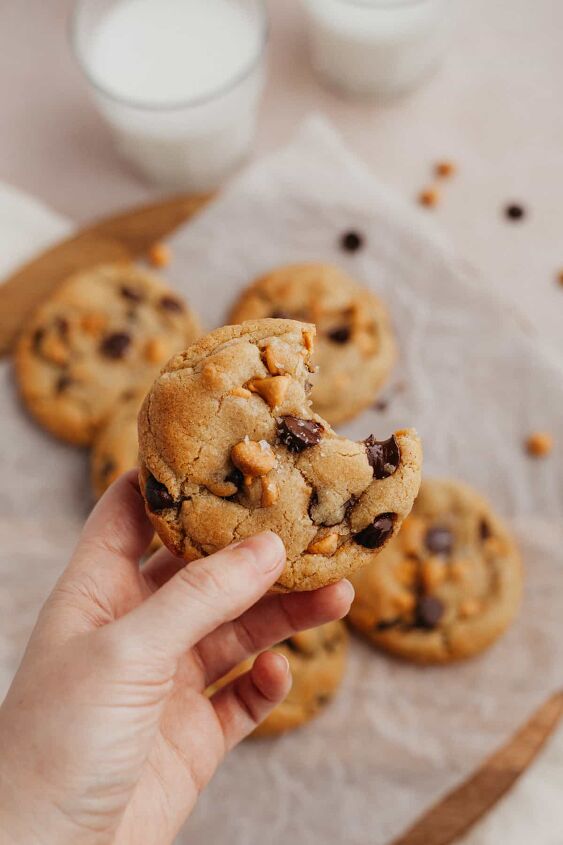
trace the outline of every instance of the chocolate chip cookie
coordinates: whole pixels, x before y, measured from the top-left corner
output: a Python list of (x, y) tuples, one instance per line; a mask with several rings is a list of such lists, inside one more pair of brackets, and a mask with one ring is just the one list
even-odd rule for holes
[(353, 576), (356, 595), (348, 620), (375, 644), (399, 656), (421, 663), (444, 663), (475, 654), (486, 648), (503, 633), (518, 611), (522, 589), (522, 571), (519, 553), (508, 531), (483, 498), (468, 486), (454, 480), (424, 480), (410, 516), (405, 520), (401, 532), (375, 561)]
[[(346, 629), (342, 622), (337, 621), (293, 635), (271, 650), (285, 655), (288, 659), (293, 679), (292, 687), (288, 695), (253, 732), (253, 736), (267, 736), (276, 735), (296, 728), (318, 715), (331, 700), (340, 686), (345, 671), (348, 640)], [(246, 660), (209, 691), (213, 692), (244, 672), (250, 670), (253, 660)]]
[(151, 380), (169, 357), (192, 342), (199, 334), (198, 321), (183, 301), (156, 277), (129, 264), (124, 263), (97, 267), (73, 276), (59, 287), (51, 297), (37, 309), (20, 338), (16, 353), (16, 371), (22, 397), (29, 410), (42, 425), (55, 435), (75, 444), (89, 444), (118, 401), (139, 385)]
[(149, 516), (162, 540), (173, 552), (189, 561), (212, 553), (234, 541), (268, 529), (278, 532), (286, 546), (287, 564), (277, 584), (279, 590), (309, 590), (338, 580), (372, 559), (399, 529), (418, 492), (422, 451), (416, 432), (406, 429), (381, 442), (372, 437), (359, 443), (337, 436), (327, 423), (311, 410), (308, 394), (314, 326), (288, 320), (266, 319), (218, 329), (172, 359), (162, 371), (145, 400), (139, 418), (140, 478)]
[(112, 483), (122, 474), (138, 465), (137, 416), (147, 390), (137, 390), (119, 401), (112, 414), (98, 430), (93, 441), (90, 456), (91, 482), (95, 497), (99, 498)]
[(292, 265), (280, 268), (260, 278), (245, 290), (229, 316), (234, 323), (267, 317), (288, 318), (314, 323), (318, 331), (314, 362), (320, 368), (311, 393), (314, 410), (334, 426), (352, 418), (372, 403), (377, 393), (387, 378), (395, 361), (396, 351), (394, 336), (386, 309), (376, 296), (337, 268), (326, 264), (311, 263)]

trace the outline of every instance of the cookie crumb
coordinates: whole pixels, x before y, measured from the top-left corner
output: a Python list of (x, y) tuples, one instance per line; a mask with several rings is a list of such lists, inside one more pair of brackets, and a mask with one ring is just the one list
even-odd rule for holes
[(521, 204), (515, 203), (510, 203), (505, 206), (504, 213), (506, 218), (511, 221), (518, 221), (524, 218), (526, 213), (524, 208)]
[(455, 164), (449, 160), (439, 160), (435, 165), (434, 169), (435, 175), (439, 178), (448, 178), (455, 174), (457, 169)]
[(552, 451), (554, 444), (554, 440), (552, 435), (546, 432), (534, 432), (526, 439), (526, 449), (529, 455), (536, 457), (545, 457)]
[(344, 233), (340, 238), (340, 246), (345, 251), (354, 253), (361, 249), (364, 245), (364, 238), (362, 234), (356, 231), (352, 230)]
[(149, 249), (147, 256), (149, 261), (152, 266), (159, 268), (167, 267), (171, 261), (171, 252), (169, 247), (165, 244), (160, 242), (155, 242)]
[(418, 202), (423, 206), (428, 208), (432, 208), (438, 205), (439, 199), (439, 193), (436, 188), (426, 188), (419, 193), (418, 198)]
[(563, 287), (563, 270), (560, 270), (557, 274), (557, 283)]

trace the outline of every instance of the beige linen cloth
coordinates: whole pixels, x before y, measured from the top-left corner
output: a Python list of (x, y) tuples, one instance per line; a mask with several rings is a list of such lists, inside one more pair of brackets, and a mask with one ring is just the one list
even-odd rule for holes
[[(563, 677), (563, 523), (563, 470), (560, 447), (544, 462), (533, 462), (522, 452), (522, 438), (534, 428), (563, 432), (563, 370), (543, 349), (534, 331), (509, 305), (498, 302), (490, 288), (456, 258), (426, 215), (402, 204), (371, 176), (321, 120), (310, 120), (287, 148), (247, 168), (212, 206), (171, 240), (174, 258), (169, 274), (211, 327), (222, 323), (237, 292), (254, 275), (283, 262), (320, 259), (337, 262), (382, 295), (390, 306), (402, 351), (385, 411), (369, 410), (344, 430), (352, 436), (385, 435), (397, 427), (415, 424), (424, 439), (427, 474), (457, 475), (481, 489), (512, 524), (522, 548), (527, 571), (526, 600), (516, 625), (486, 655), (460, 666), (422, 669), (393, 661), (354, 639), (344, 688), (334, 703), (315, 723), (279, 740), (246, 743), (233, 754), (211, 784), (178, 841), (190, 845), (226, 842), (230, 845), (346, 843), (350, 845), (383, 845), (410, 825), (429, 805), (460, 782), (560, 685)], [(36, 611), (63, 564), (89, 505), (85, 456), (52, 440), (26, 419), (16, 400), (8, 364), (0, 365), (3, 415), (0, 419), (0, 451), (4, 482), (0, 489), (0, 694), (4, 691), (17, 664)], [(558, 787), (563, 773), (563, 735), (559, 735), (506, 799), (463, 841), (474, 845), (494, 843), (560, 845), (563, 815)], [(339, 236), (350, 228), (364, 233), (366, 248), (352, 256), (339, 251)], [(53, 220), (52, 236), (60, 235), (65, 221)], [(41, 238), (50, 236), (45, 218)], [(5, 212), (0, 191), (0, 218)]]

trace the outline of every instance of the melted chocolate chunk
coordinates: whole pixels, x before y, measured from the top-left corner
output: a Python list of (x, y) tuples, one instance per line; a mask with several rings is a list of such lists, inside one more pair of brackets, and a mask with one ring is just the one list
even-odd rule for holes
[(479, 524), (479, 530), (480, 540), (484, 541), (491, 537), (492, 533), (490, 525), (487, 520), (483, 518)]
[(388, 477), (396, 471), (400, 463), (400, 450), (396, 439), (394, 435), (384, 441), (377, 441), (372, 434), (364, 442), (368, 461), (373, 471), (374, 478), (381, 479)]
[(66, 338), (68, 334), (69, 327), (69, 323), (67, 319), (59, 316), (55, 320), (55, 325), (56, 329), (61, 337)]
[(293, 640), (292, 638), (288, 638), (284, 640), (283, 640), (281, 644), (282, 645), (286, 646), (289, 650), (295, 653), (301, 653), (300, 649)]
[(184, 309), (183, 303), (177, 299), (171, 296), (163, 296), (160, 300), (160, 306), (166, 311), (179, 313), (183, 311)]
[(434, 629), (438, 624), (444, 613), (445, 608), (442, 602), (437, 597), (431, 596), (421, 596), (418, 601), (415, 613), (415, 623), (416, 627), (427, 629)]
[(289, 415), (282, 417), (278, 425), (278, 436), (281, 442), (287, 447), (290, 452), (297, 453), (305, 449), (316, 445), (320, 442), (324, 429), (321, 424), (313, 420), (302, 419)]
[(115, 359), (119, 359), (124, 357), (131, 343), (131, 338), (129, 334), (125, 332), (117, 332), (107, 335), (100, 344), (100, 352), (107, 357)]
[(346, 325), (342, 325), (328, 331), (327, 335), (330, 340), (335, 343), (342, 344), (346, 344), (349, 340), (351, 335), (351, 331), (350, 327)]
[(375, 517), (373, 522), (352, 537), (355, 542), (364, 547), (370, 549), (375, 549), (382, 546), (392, 533), (396, 517), (396, 513), (383, 513)]
[(454, 543), (454, 537), (450, 529), (445, 526), (436, 525), (428, 529), (425, 536), (425, 545), (429, 552), (438, 555), (447, 555), (451, 553)]
[(243, 474), (238, 468), (234, 467), (228, 474), (225, 479), (226, 483), (227, 482), (233, 483), (239, 490), (243, 486), (244, 478)]
[(343, 234), (340, 239), (340, 245), (343, 250), (349, 252), (355, 252), (361, 249), (364, 244), (364, 239), (362, 235), (355, 231), (351, 230)]
[(167, 488), (152, 475), (149, 475), (146, 483), (145, 492), (145, 497), (148, 505), (152, 512), (157, 512), (174, 507), (176, 503)]
[(291, 317), (288, 312), (285, 311), (280, 309), (275, 309), (270, 315), (271, 318), (278, 319), (291, 319)]
[(128, 285), (121, 285), (120, 292), (123, 297), (128, 300), (135, 303), (140, 303), (143, 299), (143, 295), (139, 291), (132, 287)]
[(325, 693), (321, 693), (316, 695), (316, 703), (318, 707), (323, 707), (327, 705), (330, 701), (332, 697), (331, 694)]
[(63, 393), (72, 383), (72, 378), (66, 374), (62, 374), (58, 379), (56, 383), (55, 389), (57, 394)]

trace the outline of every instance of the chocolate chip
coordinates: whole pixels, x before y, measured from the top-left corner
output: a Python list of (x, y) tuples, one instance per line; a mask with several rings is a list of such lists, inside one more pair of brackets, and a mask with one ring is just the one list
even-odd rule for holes
[(158, 512), (175, 506), (176, 504), (172, 496), (165, 486), (165, 485), (158, 481), (153, 475), (149, 475), (146, 483), (145, 492), (145, 497), (150, 510), (154, 512)]
[(428, 529), (425, 536), (425, 545), (429, 552), (439, 555), (441, 554), (446, 555), (450, 554), (453, 548), (454, 542), (454, 537), (449, 527), (437, 525)]
[(165, 310), (172, 312), (180, 313), (184, 310), (184, 306), (182, 302), (175, 298), (171, 296), (163, 296), (160, 300), (160, 306)]
[(68, 334), (69, 327), (69, 323), (67, 319), (59, 316), (55, 320), (55, 325), (56, 329), (61, 337), (66, 338)]
[(364, 239), (362, 235), (355, 231), (348, 231), (341, 236), (340, 241), (340, 245), (342, 249), (348, 252), (355, 252), (362, 248), (364, 244)]
[(396, 471), (400, 463), (400, 450), (396, 439), (394, 435), (384, 441), (377, 441), (372, 434), (364, 442), (368, 461), (373, 471), (374, 478), (381, 479), (388, 477)]
[(400, 617), (397, 617), (389, 619), (384, 619), (377, 622), (374, 626), (374, 631), (385, 631), (391, 629), (400, 625), (402, 621)]
[(233, 484), (239, 489), (243, 486), (244, 478), (243, 474), (238, 468), (234, 467), (228, 474), (225, 479), (225, 481)]
[(432, 629), (436, 627), (443, 615), (445, 609), (443, 603), (437, 597), (431, 596), (421, 596), (418, 601), (415, 613), (415, 623), (416, 627), (428, 629)]
[(327, 705), (330, 701), (332, 697), (331, 694), (325, 693), (321, 693), (316, 695), (316, 705), (319, 707), (323, 707)]
[(281, 644), (287, 647), (291, 651), (295, 653), (301, 653), (301, 650), (293, 640), (292, 638), (288, 638), (283, 640)]
[(319, 423), (310, 419), (303, 419), (289, 415), (281, 417), (278, 426), (278, 436), (281, 442), (287, 447), (290, 452), (298, 453), (305, 449), (317, 445), (320, 441), (325, 428)]
[(62, 374), (58, 379), (56, 383), (55, 389), (57, 394), (59, 394), (63, 392), (70, 386), (72, 382), (72, 378), (66, 374)]
[(520, 204), (514, 203), (510, 203), (505, 208), (505, 215), (509, 220), (513, 221), (517, 221), (522, 219), (525, 215), (525, 209)]
[(365, 548), (374, 549), (382, 546), (392, 533), (396, 517), (396, 513), (383, 513), (375, 517), (372, 523), (354, 535), (354, 541)]
[(132, 302), (139, 303), (143, 301), (143, 295), (139, 291), (132, 287), (127, 285), (122, 285), (120, 289), (121, 295), (126, 299)]
[(346, 325), (343, 325), (330, 330), (327, 334), (328, 337), (332, 342), (340, 344), (344, 344), (348, 342), (351, 335), (351, 331), (350, 327)]
[(275, 309), (270, 315), (271, 318), (278, 319), (291, 319), (290, 315), (287, 312), (280, 309)]
[(107, 357), (115, 359), (123, 358), (127, 351), (131, 343), (131, 336), (125, 332), (116, 332), (106, 336), (100, 344), (100, 352)]
[(387, 409), (389, 405), (389, 401), (385, 399), (379, 399), (374, 403), (373, 408), (375, 410), (379, 412), (383, 412)]
[(110, 458), (106, 458), (100, 469), (100, 474), (104, 480), (108, 478), (110, 474), (114, 472), (116, 468), (115, 462)]
[(490, 537), (492, 533), (490, 525), (488, 521), (483, 518), (479, 524), (479, 534), (482, 541), (486, 540)]
[(33, 343), (33, 348), (35, 352), (39, 352), (40, 345), (45, 335), (45, 329), (41, 327), (35, 330), (33, 334), (32, 345)]

